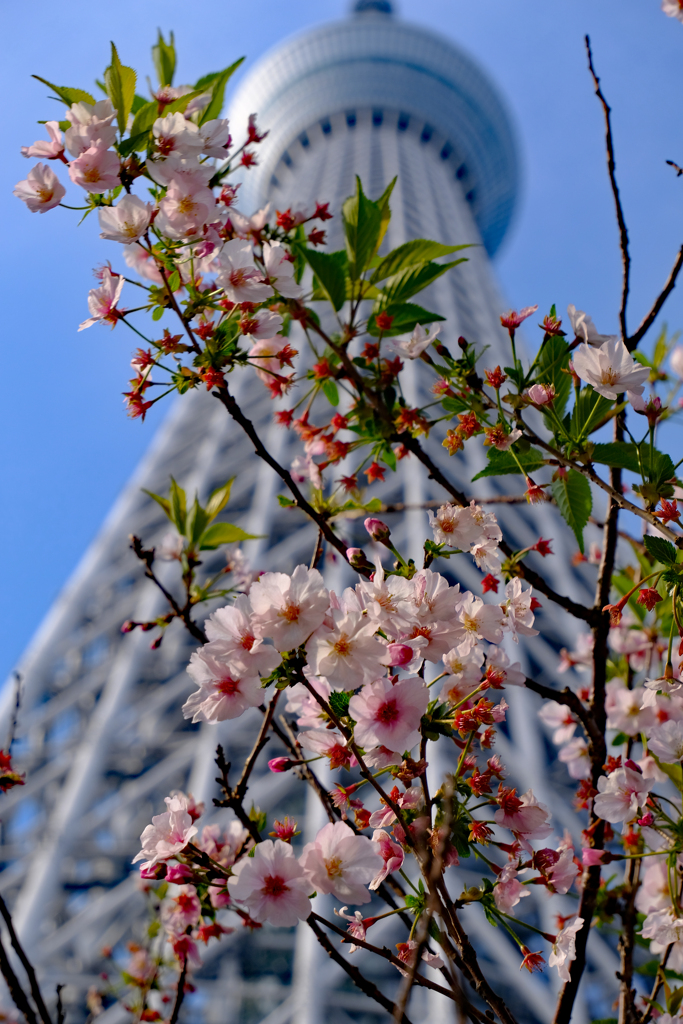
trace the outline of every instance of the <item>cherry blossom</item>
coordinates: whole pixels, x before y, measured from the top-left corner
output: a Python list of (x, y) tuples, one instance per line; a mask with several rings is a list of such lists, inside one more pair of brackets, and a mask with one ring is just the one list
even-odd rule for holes
[(515, 577), (507, 583), (505, 588), (506, 600), (505, 606), (506, 624), (513, 640), (517, 642), (518, 634), (526, 636), (533, 636), (538, 635), (538, 630), (533, 629), (534, 616), (531, 606), (533, 596), (532, 592), (533, 588), (529, 587), (525, 592), (522, 588), (522, 582), (519, 577)]
[(335, 730), (316, 728), (300, 733), (297, 737), (297, 742), (304, 748), (326, 757), (330, 760), (330, 769), (341, 767), (349, 768), (357, 764), (356, 758), (342, 735)]
[(175, 153), (182, 156), (186, 156), (200, 152), (203, 148), (203, 140), (199, 133), (198, 125), (188, 120), (178, 111), (157, 119), (152, 126), (152, 132), (154, 137), (157, 154), (163, 158)]
[(137, 241), (145, 232), (149, 224), (154, 206), (150, 203), (145, 203), (135, 195), (124, 195), (115, 207), (101, 207), (98, 212), (99, 223), (102, 230), (100, 237), (127, 244)]
[(648, 749), (662, 762), (671, 764), (680, 762), (683, 757), (683, 721), (668, 720), (650, 729), (648, 733)]
[(227, 151), (231, 143), (228, 118), (219, 118), (207, 121), (199, 127), (199, 134), (201, 142), (201, 149), (207, 156), (223, 160), (227, 155)]
[(66, 192), (56, 175), (46, 164), (38, 163), (29, 172), (26, 179), (17, 183), (12, 193), (25, 202), (29, 211), (43, 213), (59, 205)]
[(568, 305), (568, 315), (576, 338), (598, 348), (608, 341), (618, 340), (618, 335), (605, 335), (599, 334), (590, 315), (581, 310), (577, 310), (573, 304)]
[(378, 560), (373, 578), (369, 580), (363, 580), (357, 585), (356, 590), (361, 606), (367, 610), (368, 616), (377, 622), (379, 626), (396, 636), (398, 631), (407, 629), (411, 624), (413, 616), (413, 587), (407, 579), (397, 576), (386, 577), (381, 564)]
[(519, 662), (512, 663), (506, 651), (501, 647), (491, 646), (486, 653), (486, 665), (485, 678), (489, 686), (496, 688), (506, 685), (520, 686), (525, 684), (526, 675), (522, 670)]
[(187, 672), (200, 688), (188, 698), (182, 709), (184, 717), (193, 721), (216, 722), (240, 717), (248, 708), (259, 706), (263, 700), (263, 690), (254, 666), (222, 658), (222, 641), (214, 641), (197, 650), (191, 657)]
[[(416, 810), (424, 804), (424, 794), (421, 786), (412, 786), (403, 793), (399, 793), (398, 787), (394, 787), (389, 795), (390, 799), (400, 808), (410, 810)], [(389, 826), (398, 819), (394, 809), (381, 797), (382, 806), (370, 815), (369, 824), (376, 829), (381, 829)]]
[(324, 826), (318, 833), (314, 841), (305, 845), (300, 861), (314, 890), (333, 895), (352, 904), (363, 904), (370, 901), (371, 895), (366, 887), (384, 866), (382, 857), (374, 843), (367, 837), (356, 835), (344, 821), (338, 821)]
[[(655, 719), (653, 711), (649, 708), (642, 709), (646, 692), (642, 687), (627, 688), (623, 680), (614, 677), (606, 684), (606, 695), (605, 706), (608, 728), (615, 729), (629, 736), (637, 736), (644, 728), (648, 728), (654, 724)], [(656, 703), (656, 693), (653, 697), (653, 703)]]
[(531, 850), (529, 844), (531, 840), (544, 838), (552, 832), (552, 827), (548, 822), (550, 815), (548, 808), (537, 801), (530, 789), (520, 797), (516, 797), (514, 790), (502, 792), (498, 799), (501, 805), (494, 815), (496, 823), (511, 830), (518, 839), (525, 849)]
[(169, 531), (164, 535), (160, 544), (155, 547), (155, 556), (162, 561), (169, 561), (178, 560), (183, 552), (184, 544), (184, 538), (179, 535), (176, 531)]
[[(398, 959), (411, 969), (415, 961), (416, 952), (419, 944), (414, 940), (410, 940), (404, 943), (395, 944), (398, 951)], [(444, 966), (444, 962), (440, 956), (431, 953), (427, 950), (424, 950), (421, 958), (423, 962), (434, 969), (438, 969)], [(408, 977), (408, 972), (401, 969), (397, 968), (404, 977)]]
[(263, 256), (268, 283), (280, 295), (287, 298), (299, 298), (303, 293), (301, 286), (294, 280), (294, 265), (287, 257), (287, 252), (280, 242), (270, 242), (263, 245)]
[(471, 508), (450, 504), (446, 504), (439, 507), (436, 514), (428, 510), (429, 525), (434, 530), (434, 542), (458, 549), (467, 550), (469, 545), (478, 541), (480, 532), (473, 518)]
[(612, 823), (623, 822), (634, 817), (638, 809), (644, 802), (647, 793), (652, 789), (653, 781), (645, 779), (640, 773), (628, 767), (622, 767), (598, 779), (597, 786), (599, 792), (594, 801), (594, 810), (597, 816)]
[(117, 305), (121, 295), (124, 284), (123, 276), (113, 274), (106, 268), (102, 277), (102, 283), (100, 287), (89, 291), (88, 298), (88, 306), (91, 316), (80, 324), (78, 330), (83, 330), (99, 322), (106, 321), (115, 324), (118, 314)]
[(389, 351), (399, 356), (413, 360), (418, 358), (436, 338), (442, 327), (438, 324), (430, 329), (417, 323), (409, 339), (391, 338), (386, 341), (383, 351)]
[(255, 345), (249, 350), (249, 360), (255, 366), (257, 375), (267, 386), (271, 386), (281, 373), (285, 356), (291, 366), (291, 358), (298, 353), (291, 349), (288, 338), (276, 336), (256, 341)]
[(98, 145), (93, 145), (70, 163), (69, 168), (69, 175), (72, 181), (89, 192), (100, 194), (120, 186), (120, 165), (118, 155), (114, 152)]
[(609, 337), (600, 348), (592, 348), (587, 344), (580, 345), (573, 355), (574, 369), (580, 378), (588, 383), (601, 395), (614, 401), (621, 392), (638, 395), (642, 394), (645, 382), (649, 375), (649, 367), (642, 366), (633, 359), (620, 337)]
[(116, 142), (116, 130), (112, 123), (115, 115), (111, 102), (108, 98), (91, 105), (85, 102), (74, 103), (66, 112), (65, 118), (71, 123), (71, 127), (65, 133), (64, 139), (66, 148), (72, 157), (78, 157), (94, 146), (100, 146), (107, 150)]
[(188, 927), (193, 927), (198, 923), (201, 912), (201, 905), (195, 889), (193, 885), (180, 885), (171, 899), (165, 902), (162, 908), (161, 919), (164, 926), (169, 933), (183, 934)]
[[(159, 204), (159, 212), (155, 223), (157, 228), (170, 239), (178, 240), (194, 237), (201, 234), (203, 226), (213, 217), (215, 203), (213, 194), (206, 182), (206, 172), (203, 167), (190, 165), (186, 168), (173, 168), (174, 174), (168, 181), (166, 194)], [(157, 179), (162, 176), (158, 165), (154, 170)], [(165, 163), (172, 163), (170, 158)]]
[(503, 629), (505, 624), (503, 611), (499, 606), (486, 604), (480, 599), (466, 591), (458, 608), (458, 617), (463, 629), (463, 639), (462, 644), (474, 647), (477, 641), (483, 639), (495, 644), (500, 643), (503, 637)]
[(224, 829), (218, 824), (206, 825), (195, 844), (215, 861), (227, 868), (235, 862), (236, 855), (245, 845), (249, 838), (249, 832), (237, 821), (230, 821)]
[(523, 885), (517, 878), (517, 866), (509, 861), (499, 875), (493, 890), (494, 899), (498, 909), (509, 914), (513, 907), (517, 905), (521, 898), (531, 895), (529, 888)]
[(164, 799), (168, 809), (163, 813), (152, 818), (152, 823), (145, 828), (141, 836), (142, 849), (133, 860), (133, 864), (143, 860), (140, 870), (148, 873), (158, 862), (166, 860), (181, 852), (198, 831), (188, 810), (189, 803), (188, 797), (181, 793), (177, 793)]
[(429, 699), (429, 692), (423, 680), (413, 676), (399, 680), (394, 686), (388, 678), (364, 684), (360, 693), (350, 698), (349, 713), (356, 722), (354, 737), (362, 747), (384, 746), (393, 751), (409, 750), (419, 741), (420, 735), (418, 729), (422, 715), (425, 713)]
[(57, 121), (46, 121), (45, 127), (50, 137), (50, 141), (38, 140), (30, 146), (21, 147), (21, 154), (25, 157), (35, 157), (47, 159), (53, 159), (60, 158), (64, 151), (64, 145), (62, 141), (62, 135)]
[(219, 269), (215, 282), (224, 289), (227, 298), (234, 303), (249, 302), (260, 302), (270, 297), (274, 290), (265, 282), (260, 270), (255, 266), (251, 244), (236, 238), (225, 244), (218, 258)]
[[(320, 728), (327, 724), (327, 716), (316, 699), (301, 682), (287, 688), (287, 703), (284, 708), (288, 713), (298, 715), (297, 724), (302, 728)], [(304, 674), (315, 691), (327, 702), (332, 688), (326, 679), (318, 677), (312, 675), (308, 666), (305, 667)]]
[(343, 687), (356, 686), (361, 682), (369, 682), (381, 673), (381, 661), (386, 648), (376, 636), (377, 623), (364, 617), (358, 613), (333, 609), (331, 613), (332, 625), (322, 624), (309, 639), (306, 645), (310, 668), (317, 675), (323, 675), (332, 683)]
[[(683, 381), (683, 344), (677, 344), (672, 350), (669, 356), (669, 360), (671, 368), (676, 376)], [(679, 6), (677, 0), (670, 0), (681, 12), (681, 20), (683, 20), (683, 10)]]
[(565, 745), (558, 753), (558, 759), (567, 765), (568, 772), (573, 779), (587, 779), (591, 777), (591, 767), (588, 749), (586, 742), (582, 737), (577, 737)]
[[(669, 17), (673, 17), (682, 22), (683, 22), (683, 8), (678, 0), (662, 0), (661, 7), (662, 11)], [(664, 1024), (663, 1018), (659, 1018), (662, 1022)]]
[(539, 850), (534, 859), (536, 866), (541, 870), (550, 891), (566, 895), (574, 882), (579, 872), (579, 868), (575, 862), (573, 843), (569, 834), (566, 830), (565, 836), (558, 846), (557, 851), (551, 849)]
[(153, 256), (137, 243), (124, 246), (123, 253), (125, 263), (139, 275), (156, 284), (163, 284), (163, 279), (154, 260)]
[(376, 829), (373, 833), (372, 842), (378, 847), (378, 851), (384, 862), (380, 870), (370, 882), (368, 886), (370, 890), (376, 890), (388, 875), (400, 869), (404, 860), (404, 849), (390, 837), (389, 833), (382, 829)]
[(280, 664), (281, 658), (278, 652), (256, 635), (256, 629), (252, 623), (253, 611), (249, 598), (242, 594), (237, 597), (233, 605), (228, 605), (215, 611), (205, 623), (205, 631), (217, 660), (230, 664), (232, 660), (246, 667), (251, 675), (267, 676)]
[(647, 915), (653, 911), (672, 907), (669, 883), (669, 875), (665, 860), (655, 861), (650, 861), (643, 874), (641, 884), (636, 895), (635, 905), (639, 912)]
[(556, 936), (548, 961), (549, 967), (556, 967), (561, 981), (570, 982), (570, 963), (576, 958), (575, 945), (577, 933), (583, 928), (584, 918), (577, 917), (569, 924), (564, 926)]
[(306, 918), (312, 909), (308, 894), (311, 890), (310, 882), (289, 844), (277, 839), (263, 841), (255, 847), (253, 857), (243, 857), (233, 868), (233, 874), (228, 880), (228, 890), (231, 898), (243, 904), (247, 907), (252, 918), (258, 922), (268, 921), (276, 926), (289, 927)]
[(259, 637), (271, 637), (277, 650), (284, 652), (300, 646), (321, 625), (329, 607), (329, 594), (318, 571), (299, 565), (291, 576), (283, 573), (265, 573), (253, 585), (250, 592), (250, 598), (254, 614), (252, 621)]
[(248, 315), (241, 320), (240, 325), (241, 332), (247, 335), (258, 341), (275, 339), (275, 337), (281, 329), (284, 321), (280, 315), (269, 310), (259, 310), (259, 311), (252, 315)]

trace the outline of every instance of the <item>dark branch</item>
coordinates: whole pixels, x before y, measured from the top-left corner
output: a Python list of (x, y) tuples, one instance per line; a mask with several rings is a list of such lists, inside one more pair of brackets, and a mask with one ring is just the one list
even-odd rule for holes
[(15, 931), (11, 915), (3, 899), (0, 895), (0, 912), (8, 931), (11, 943), (24, 968), (30, 985), (31, 993), (41, 1020), (45, 1024), (52, 1024), (51, 1018), (49, 1014), (38, 983), (35, 971), (24, 950)]
[(187, 956), (183, 960), (182, 967), (177, 986), (176, 997), (172, 1013), (169, 1024), (177, 1024), (180, 1010), (184, 999), (185, 991), (185, 983), (187, 972)]
[(18, 1009), (24, 1016), (28, 1024), (38, 1024), (38, 1020), (25, 992), (19, 980), (14, 972), (0, 937), (0, 971), (6, 983), (13, 1001)]
[(644, 318), (636, 331), (626, 342), (629, 351), (633, 351), (652, 325), (669, 295), (675, 286), (679, 273), (683, 267), (683, 246), (682, 246), (663, 289), (655, 301), (650, 311)]

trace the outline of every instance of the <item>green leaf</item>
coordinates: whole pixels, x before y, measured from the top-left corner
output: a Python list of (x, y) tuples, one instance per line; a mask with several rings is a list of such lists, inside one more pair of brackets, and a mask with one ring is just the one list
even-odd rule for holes
[(234, 72), (243, 62), (245, 58), (241, 57), (231, 65), (217, 74), (212, 86), (211, 93), (211, 98), (207, 106), (202, 113), (199, 120), (200, 126), (207, 122), (220, 117), (224, 102), (225, 87), (228, 81)]
[(248, 533), (239, 527), (229, 523), (220, 522), (210, 525), (204, 532), (199, 539), (199, 544), (200, 550), (212, 550), (223, 544), (229, 544), (252, 539), (257, 539), (260, 535), (255, 535)]
[(175, 269), (168, 279), (168, 284), (171, 291), (174, 292), (180, 288), (181, 280), (179, 271)]
[(587, 426), (589, 431), (594, 429), (601, 420), (612, 408), (613, 402), (601, 396), (590, 387), (586, 387), (581, 390), (572, 412), (569, 430), (573, 439), (578, 441), (583, 435)]
[(213, 520), (225, 506), (229, 500), (232, 486), (235, 476), (226, 483), (213, 491), (209, 499), (205, 510), (208, 517), (209, 522)]
[(382, 306), (395, 303), (404, 302), (413, 295), (421, 291), (449, 270), (459, 264), (466, 261), (464, 257), (445, 264), (439, 264), (432, 262), (427, 262), (410, 267), (390, 277), (382, 290)]
[(551, 486), (553, 496), (563, 517), (575, 534), (581, 553), (584, 549), (583, 532), (592, 511), (592, 495), (590, 485), (586, 478), (575, 470), (570, 469), (567, 474), (556, 479)]
[(296, 501), (284, 495), (280, 494), (277, 498), (279, 505), (284, 508), (288, 508), (297, 507)]
[(38, 75), (31, 75), (36, 79), (40, 81), (51, 89), (69, 106), (75, 103), (82, 102), (86, 102), (91, 105), (95, 104), (95, 99), (89, 92), (77, 88), (63, 87), (57, 86)]
[(668, 541), (660, 537), (656, 536), (647, 535), (643, 538), (643, 542), (649, 554), (657, 561), (664, 565), (675, 565), (677, 558), (677, 551), (674, 545)]
[(108, 95), (117, 113), (117, 119), (120, 135), (123, 136), (127, 129), (128, 116), (132, 108), (133, 101), (135, 96), (136, 74), (134, 70), (121, 64), (115, 44), (111, 41), (111, 65), (105, 70), (104, 79)]
[(174, 43), (174, 33), (170, 30), (169, 37), (169, 41), (167, 44), (159, 28), (157, 44), (152, 47), (152, 57), (160, 86), (168, 86), (172, 85), (175, 70), (176, 60), (176, 53)]
[(666, 774), (674, 784), (679, 791), (683, 792), (683, 771), (680, 764), (667, 763), (660, 761), (658, 757), (653, 753), (651, 749), (648, 749), (648, 753), (652, 756), (655, 762), (662, 772)]
[(142, 491), (154, 500), (161, 506), (168, 518), (173, 521), (173, 517), (171, 508), (171, 504), (169, 500), (142, 487)]
[(158, 321), (163, 315), (165, 311), (165, 307), (157, 306), (152, 313), (152, 317), (153, 321)]
[(186, 498), (185, 491), (179, 487), (174, 478), (171, 476), (171, 489), (170, 494), (171, 514), (171, 518), (181, 535), (185, 535), (186, 527)]
[(490, 448), (488, 454), (488, 465), (473, 477), (473, 482), (481, 478), (506, 474), (520, 474), (519, 463), (527, 476), (545, 464), (544, 456), (536, 449), (531, 448), (525, 452), (521, 452), (516, 449), (517, 462), (510, 451), (500, 451), (494, 448)]
[(418, 239), (404, 243), (395, 249), (382, 259), (370, 279), (371, 283), (375, 283), (416, 265), (424, 263), (469, 247), (469, 244), (450, 246), (424, 239)]
[(381, 212), (381, 218), (379, 235), (375, 251), (378, 250), (384, 238), (391, 219), (391, 211), (389, 201), (397, 180), (397, 176), (395, 176), (378, 199), (377, 202)]
[(140, 152), (147, 149), (149, 142), (149, 129), (140, 133), (136, 134), (131, 133), (130, 137), (122, 142), (118, 146), (118, 152), (121, 157), (129, 156), (134, 151)]
[(335, 382), (329, 378), (322, 381), (321, 387), (328, 401), (333, 407), (337, 407), (339, 403), (339, 395), (338, 388)]
[(342, 212), (350, 274), (352, 280), (357, 280), (367, 267), (378, 246), (382, 219), (382, 211), (379, 205), (365, 197), (360, 179), (356, 176), (356, 194), (345, 201), (342, 207)]
[(132, 138), (143, 133), (149, 132), (158, 116), (158, 105), (156, 101), (151, 101), (144, 104), (144, 106), (140, 107), (136, 113), (131, 127), (130, 134)]
[(537, 363), (536, 380), (541, 383), (549, 383), (555, 386), (555, 396), (553, 407), (559, 418), (561, 418), (572, 388), (572, 380), (571, 375), (565, 372), (569, 364), (570, 356), (566, 342), (560, 336), (551, 336), (542, 346)]
[(198, 543), (203, 534), (209, 520), (205, 511), (200, 505), (196, 496), (187, 516), (185, 532), (191, 543)]
[(591, 460), (596, 463), (606, 465), (613, 468), (620, 468), (628, 470), (639, 475), (641, 472), (637, 449), (635, 444), (627, 443), (604, 443), (595, 445), (591, 453)]
[(353, 691), (348, 692), (344, 691), (332, 691), (329, 698), (330, 707), (337, 717), (344, 717), (348, 714), (350, 701)]
[(445, 321), (444, 317), (429, 311), (418, 305), (409, 303), (387, 306), (383, 311), (394, 318), (390, 328), (381, 332), (376, 325), (376, 316), (374, 312), (368, 321), (367, 332), (376, 337), (381, 333), (386, 337), (394, 336), (412, 331), (417, 324), (431, 324), (438, 321)]
[(336, 311), (340, 310), (346, 299), (346, 276), (348, 264), (348, 260), (346, 252), (342, 250), (334, 253), (325, 253), (307, 249), (303, 249), (302, 254), (313, 271), (322, 290)]

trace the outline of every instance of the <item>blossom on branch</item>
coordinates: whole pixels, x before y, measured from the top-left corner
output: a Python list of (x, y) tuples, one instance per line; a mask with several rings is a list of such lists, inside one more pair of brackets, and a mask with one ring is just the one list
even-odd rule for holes
[(88, 298), (88, 306), (91, 316), (80, 324), (78, 330), (80, 331), (89, 327), (98, 322), (109, 322), (114, 326), (121, 315), (117, 308), (124, 284), (124, 277), (120, 275), (115, 275), (105, 268), (100, 287), (89, 291)]
[(354, 904), (364, 904), (370, 902), (371, 896), (367, 886), (383, 867), (383, 861), (376, 844), (366, 837), (357, 835), (343, 820), (325, 825), (319, 832), (314, 841), (305, 846), (300, 860), (313, 889), (319, 892), (335, 895), (339, 899)]
[(364, 685), (360, 693), (350, 698), (349, 713), (357, 723), (353, 732), (357, 743), (363, 747), (384, 746), (390, 750), (400, 752), (411, 749), (420, 739), (419, 727), (421, 718), (427, 708), (430, 693), (423, 680), (415, 676), (399, 680), (394, 686), (390, 680), (385, 678)]
[(145, 232), (149, 224), (153, 209), (153, 204), (145, 203), (135, 195), (124, 195), (116, 206), (99, 208), (98, 215), (101, 231), (100, 237), (119, 242), (127, 245), (138, 240)]
[(185, 794), (176, 793), (164, 799), (168, 809), (163, 813), (152, 818), (152, 823), (145, 828), (141, 836), (142, 849), (133, 860), (133, 864), (142, 861), (140, 871), (149, 872), (158, 862), (166, 860), (181, 852), (198, 831), (189, 812), (189, 799)]
[(232, 899), (246, 906), (252, 918), (259, 923), (269, 922), (277, 926), (289, 927), (306, 918), (312, 909), (308, 894), (311, 890), (310, 882), (306, 876), (290, 845), (278, 839), (274, 840), (267, 839), (255, 846), (254, 857), (243, 857), (233, 868), (233, 874), (228, 880), (228, 890)]
[(29, 172), (26, 179), (16, 184), (13, 194), (25, 202), (30, 212), (38, 212), (43, 213), (59, 205), (65, 195), (66, 191), (53, 171), (46, 164), (38, 163)]
[(187, 671), (199, 689), (187, 699), (182, 709), (184, 718), (191, 718), (193, 722), (219, 722), (240, 717), (249, 707), (258, 707), (263, 699), (261, 681), (253, 665), (238, 662), (228, 655), (224, 656), (225, 647), (223, 641), (214, 641), (197, 650), (192, 656)]
[(633, 359), (620, 337), (609, 337), (600, 348), (592, 348), (587, 344), (580, 345), (573, 357), (573, 364), (576, 372), (581, 379), (592, 386), (597, 393), (608, 399), (615, 400), (620, 393), (626, 392), (630, 394), (641, 395), (650, 372), (649, 367), (642, 366)]
[(253, 611), (253, 624), (259, 637), (270, 637), (278, 651), (284, 652), (300, 646), (321, 625), (329, 607), (329, 594), (318, 571), (299, 565), (291, 576), (283, 573), (265, 573), (253, 584), (249, 595)]

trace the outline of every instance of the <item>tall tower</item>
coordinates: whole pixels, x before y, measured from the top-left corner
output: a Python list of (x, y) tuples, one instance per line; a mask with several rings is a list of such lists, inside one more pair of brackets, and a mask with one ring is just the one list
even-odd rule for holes
[[(179, 708), (192, 686), (184, 670), (194, 645), (181, 629), (170, 628), (159, 651), (150, 651), (147, 633), (120, 634), (124, 619), (150, 619), (163, 612), (163, 604), (128, 548), (128, 534), (135, 533), (148, 545), (158, 543), (166, 528), (161, 510), (140, 489), (166, 492), (170, 474), (201, 497), (235, 474), (230, 519), (265, 538), (244, 546), (254, 567), (287, 570), (310, 559), (315, 533), (298, 513), (277, 508), (278, 482), (219, 404), (205, 394), (193, 393), (177, 401), (146, 456), (20, 662), (25, 687), (15, 754), (28, 783), (3, 797), (0, 890), (13, 907), (17, 924), (48, 991), (62, 982), (71, 1022), (78, 1024), (83, 991), (98, 981), (99, 951), (106, 944), (118, 951), (145, 912), (132, 861), (141, 831), (174, 787), (189, 790), (212, 807), (215, 743), (222, 742), (234, 764), (245, 754), (249, 720), (201, 728), (185, 723)], [(447, 318), (444, 340), (454, 342), (461, 333), (502, 360), (505, 341), (498, 319), (500, 305), (489, 264), (510, 223), (518, 187), (517, 159), (508, 117), (495, 89), (469, 57), (440, 37), (395, 17), (387, 0), (359, 0), (350, 19), (303, 33), (273, 50), (245, 78), (229, 113), (237, 131), (253, 110), (270, 134), (260, 150), (260, 164), (241, 185), (240, 208), (247, 214), (271, 201), (278, 209), (319, 198), (337, 214), (358, 173), (373, 198), (397, 174), (389, 246), (416, 237), (475, 243), (467, 262), (432, 286), (426, 303)], [(375, 1005), (349, 987), (303, 926), (292, 931), (265, 928), (253, 935), (238, 932), (208, 950), (184, 1019), (197, 1024), (310, 1024), (384, 1020)], [(524, 690), (510, 697), (509, 727), (498, 748), (516, 783), (526, 789), (533, 774), (539, 799), (552, 802), (557, 829), (577, 829), (561, 783), (549, 777), (538, 786), (547, 757), (536, 723), (536, 698)], [(473, 910), (466, 925), (485, 953), (486, 968), (520, 1009), (520, 1020), (548, 1020), (553, 1002), (548, 979), (520, 978), (518, 953)], [(393, 522), (398, 543), (416, 557), (425, 532), (424, 502), (446, 497), (407, 459), (381, 492), (384, 501), (408, 506)], [(306, 839), (321, 824), (291, 774), (272, 776), (263, 763), (249, 793), (271, 815), (298, 812)], [(296, 452), (296, 439), (272, 423), (271, 406), (256, 376), (245, 372), (234, 389), (276, 458), (288, 464)], [(524, 517), (511, 505), (503, 518), (511, 540), (519, 548), (550, 532), (543, 508)], [(449, 461), (436, 438), (432, 453), (467, 491), (475, 468), (471, 458)], [(530, 666), (539, 678), (554, 672), (556, 652), (538, 637)], [(413, 1020), (452, 1020), (450, 1007), (417, 997)], [(555, 580), (544, 565), (549, 580), (577, 600), (590, 599), (579, 578)], [(470, 564), (453, 568), (463, 585), (475, 586), (480, 576)], [(544, 628), (561, 636), (565, 625), (547, 610)], [(592, 969), (606, 974), (614, 968), (605, 948)], [(128, 1018), (115, 1006), (98, 1019), (111, 1024)], [(331, 221), (330, 247), (341, 247), (339, 218)], [(329, 585), (345, 584), (344, 569), (332, 566)], [(416, 373), (409, 381), (416, 401), (425, 385)], [(558, 538), (556, 566), (569, 564)], [(11, 686), (6, 687), (4, 717), (11, 715)], [(538, 898), (539, 922), (549, 913)], [(164, 582), (173, 585), (173, 563)], [(381, 941), (394, 942), (390, 927)]]

